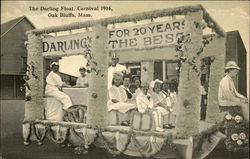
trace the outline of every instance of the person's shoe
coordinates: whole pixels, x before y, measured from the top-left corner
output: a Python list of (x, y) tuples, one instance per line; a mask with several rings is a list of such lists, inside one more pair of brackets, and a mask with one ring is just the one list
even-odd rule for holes
[(170, 128), (175, 128), (175, 126), (171, 124), (169, 124)]
[(163, 132), (165, 130), (159, 127), (155, 127), (157, 128), (155, 130), (159, 132)]
[(163, 128), (167, 129), (171, 129), (171, 126), (169, 124), (165, 124), (164, 126), (163, 124)]
[(119, 125), (125, 126), (129, 126), (129, 123), (126, 121), (121, 121), (123, 122)]

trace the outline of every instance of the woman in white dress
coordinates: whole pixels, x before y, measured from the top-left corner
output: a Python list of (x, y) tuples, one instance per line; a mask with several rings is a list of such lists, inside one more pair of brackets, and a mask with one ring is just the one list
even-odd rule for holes
[[(118, 73), (114, 73), (113, 79), (113, 83), (115, 83), (110, 88), (108, 92), (109, 92), (109, 100), (107, 104), (108, 106), (108, 111), (115, 110), (119, 111), (119, 112), (124, 114), (127, 115), (127, 118), (128, 118), (128, 114), (125, 113), (129, 111), (130, 110), (136, 108), (136, 105), (131, 103), (128, 103), (127, 100), (128, 99), (127, 96), (126, 92), (122, 86), (121, 88), (122, 79), (122, 75)], [(129, 119), (125, 119), (127, 120)]]
[(158, 116), (158, 120), (159, 124), (158, 124), (161, 129), (163, 128), (163, 116), (164, 116), (168, 115), (170, 110), (168, 109), (170, 109), (168, 103), (167, 104), (166, 99), (167, 95), (166, 97), (165, 95), (161, 93), (161, 85), (163, 82), (157, 79), (157, 80), (151, 82), (150, 85), (152, 89), (152, 93), (151, 94), (153, 99), (154, 105), (156, 111)]

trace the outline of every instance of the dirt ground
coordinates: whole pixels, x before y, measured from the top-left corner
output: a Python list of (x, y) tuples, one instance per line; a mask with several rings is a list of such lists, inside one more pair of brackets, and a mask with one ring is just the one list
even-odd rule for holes
[[(1, 136), (0, 159), (84, 159), (114, 159), (115, 158), (110, 154), (104, 149), (93, 147), (90, 149), (88, 154), (78, 156), (73, 153), (72, 150), (66, 147), (63, 148), (46, 139), (45, 140), (43, 145), (38, 145), (35, 143), (33, 143), (28, 146), (23, 146), (22, 131), (22, 123), (24, 116), (24, 101), (18, 100), (6, 100), (1, 102)], [(210, 155), (205, 158), (208, 159), (245, 159), (249, 158), (245, 155), (227, 152), (221, 149), (215, 149)], [(124, 155), (116, 156), (115, 159), (137, 159), (136, 157), (132, 157)]]
[[(94, 147), (90, 149), (88, 154), (77, 155), (72, 152), (72, 150), (66, 147), (60, 147), (60, 145), (57, 145), (46, 139), (45, 140), (42, 146), (35, 143), (30, 144), (29, 146), (25, 146), (23, 145), (23, 141), (21, 136), (14, 136), (16, 137), (6, 138), (2, 138), (1, 141), (1, 152), (0, 159), (84, 159), (138, 159), (140, 158), (123, 155), (122, 155), (115, 157), (108, 153), (105, 149)], [(220, 149), (215, 149), (210, 155), (205, 158), (208, 159), (246, 159), (249, 158), (245, 155), (226, 152)]]

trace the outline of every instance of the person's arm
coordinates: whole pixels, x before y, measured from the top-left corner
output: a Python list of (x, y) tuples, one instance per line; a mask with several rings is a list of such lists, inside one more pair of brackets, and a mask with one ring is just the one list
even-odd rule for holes
[(143, 101), (143, 100), (140, 96), (139, 94), (136, 99), (136, 102), (138, 110), (140, 113), (144, 113), (146, 111), (147, 107), (147, 106)]
[(70, 85), (69, 85), (64, 82), (63, 83), (61, 87), (70, 88), (72, 86)]
[(51, 82), (47, 83), (55, 86), (60, 89), (63, 87), (64, 83), (59, 75), (53, 72), (54, 73), (50, 75), (50, 79), (48, 80)]
[(235, 93), (237, 97), (241, 98), (241, 100), (245, 102), (248, 101), (246, 97), (239, 93), (235, 90)]
[(76, 83), (76, 87), (80, 86), (80, 80), (78, 76)]
[(120, 101), (116, 99), (116, 91), (112, 88), (114, 87), (111, 87), (108, 92), (109, 94), (109, 100), (110, 98), (113, 103), (117, 103)]
[(222, 79), (224, 80), (220, 82), (220, 87), (219, 85), (220, 93), (219, 91), (220, 95), (221, 96), (226, 98), (224, 99), (232, 102), (240, 102), (240, 98), (239, 98), (235, 96), (233, 91), (230, 85), (231, 84), (228, 79)]
[(115, 99), (111, 99), (111, 101), (114, 103), (116, 103), (121, 102)]
[(149, 96), (149, 104), (148, 106), (151, 110), (154, 106), (154, 103), (152, 98), (153, 97)]

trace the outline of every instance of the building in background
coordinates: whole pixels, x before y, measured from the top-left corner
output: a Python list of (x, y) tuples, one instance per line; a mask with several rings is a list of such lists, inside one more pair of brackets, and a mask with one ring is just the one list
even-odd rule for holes
[(232, 32), (227, 32), (226, 51), (226, 61), (232, 61), (230, 60), (236, 61), (241, 69), (238, 76), (234, 79), (236, 88), (239, 92), (245, 96), (247, 96), (247, 54), (246, 49), (240, 35), (238, 31), (230, 31)]
[[(241, 70), (237, 78), (233, 79), (235, 80), (235, 85), (239, 92), (245, 96), (247, 96), (247, 71), (246, 73), (247, 65), (247, 55), (246, 50), (240, 35), (238, 31), (229, 31), (231, 32), (227, 32), (226, 47), (226, 59), (225, 63), (228, 61), (232, 60), (237, 62), (241, 69)], [(152, 64), (153, 62), (153, 79), (157, 79), (164, 80), (166, 79), (171, 80), (179, 80), (179, 70), (178, 59), (174, 60), (171, 60), (167, 61), (159, 60), (151, 61)], [(209, 78), (209, 70), (211, 62), (209, 58), (204, 58), (202, 64), (203, 62), (203, 67), (201, 77), (201, 81), (207, 84), (208, 84)], [(141, 70), (141, 62), (134, 63), (130, 63), (126, 61), (124, 61), (121, 57), (120, 62), (126, 65), (132, 74), (133, 75), (135, 75), (138, 70)], [(134, 55), (135, 57), (134, 58), (136, 59), (136, 55)]]
[[(20, 17), (12, 20), (5, 23), (1, 24), (1, 73), (0, 71), (1, 79), (1, 90), (0, 99), (11, 99), (9, 100), (18, 99), (24, 99), (25, 93), (24, 91), (21, 91), (21, 87), (22, 87), (24, 83), (23, 76), (25, 75), (27, 64), (27, 50), (25, 45), (25, 41), (28, 41), (27, 37), (25, 33), (29, 30), (35, 29), (36, 28), (29, 19), (25, 15)], [(74, 85), (77, 77), (72, 76), (62, 73), (61, 72), (62, 80), (68, 83)], [(45, 78), (50, 70), (49, 66), (50, 66), (51, 59), (44, 59), (44, 72)]]
[[(35, 29), (35, 27), (27, 17), (23, 16), (2, 24), (1, 25), (1, 91), (1, 99), (24, 99), (24, 92), (21, 91), (20, 87), (24, 84), (24, 80), (22, 78), (25, 73), (26, 68), (27, 56), (27, 52), (26, 48), (24, 44), (27, 39), (25, 32), (32, 29)], [(246, 50), (240, 35), (238, 31), (227, 32), (226, 49), (226, 61), (233, 60), (237, 62), (241, 68), (239, 75), (235, 80), (235, 84), (240, 93), (247, 96), (247, 78), (246, 67), (247, 63), (246, 54)], [(175, 60), (169, 60), (165, 61), (161, 60), (150, 61), (146, 61), (146, 63), (150, 63), (152, 75), (152, 79), (157, 79), (164, 80), (166, 79), (179, 81), (179, 71), (178, 58)], [(130, 71), (133, 76), (140, 76), (143, 71), (145, 72), (144, 67), (145, 66), (141, 67), (145, 61), (134, 61), (132, 62), (122, 58), (120, 58), (120, 62), (126, 65)], [(209, 59), (204, 59), (204, 68), (202, 72), (201, 80), (206, 83), (208, 83), (209, 77), (209, 70), (210, 64)], [(60, 59), (44, 59), (44, 76), (46, 77), (50, 70), (49, 65), (51, 61), (57, 61)], [(63, 80), (68, 83), (74, 85), (77, 77), (75, 77), (65, 74), (61, 73)], [(134, 58), (136, 59), (137, 54), (133, 54)]]
[(23, 99), (25, 94), (20, 88), (24, 83), (23, 76), (25, 73), (27, 61), (27, 51), (24, 42), (27, 41), (26, 31), (31, 30), (36, 28), (27, 17), (23, 16), (18, 18), (17, 18), (2, 24), (1, 25), (1, 73), (0, 71), (1, 77), (1, 99)]

